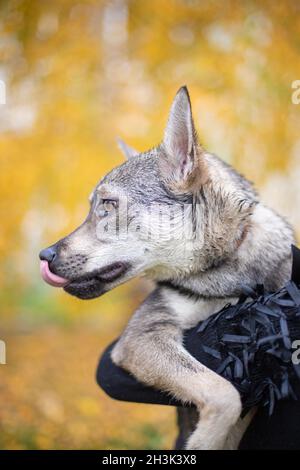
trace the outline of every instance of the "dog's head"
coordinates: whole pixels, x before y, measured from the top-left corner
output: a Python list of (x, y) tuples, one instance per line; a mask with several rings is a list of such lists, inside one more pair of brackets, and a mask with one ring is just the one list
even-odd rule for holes
[(254, 194), (249, 183), (215, 157), (204, 152), (197, 139), (194, 127), (188, 90), (183, 86), (178, 92), (173, 102), (162, 144), (148, 152), (138, 153), (121, 141), (120, 145), (128, 160), (113, 170), (100, 181), (90, 196), (90, 211), (84, 223), (73, 232), (40, 253), (42, 278), (50, 285), (63, 287), (69, 293), (84, 299), (97, 297), (129, 279), (143, 273), (148, 274), (157, 279), (164, 279), (185, 276), (213, 265), (230, 250), (234, 250), (245, 228), (247, 217), (254, 200)]

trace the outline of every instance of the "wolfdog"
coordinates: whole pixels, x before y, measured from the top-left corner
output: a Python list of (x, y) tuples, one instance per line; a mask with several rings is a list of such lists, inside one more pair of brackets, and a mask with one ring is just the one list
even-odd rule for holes
[(85, 221), (75, 231), (40, 253), (42, 277), (46, 282), (82, 299), (95, 298), (136, 276), (143, 274), (155, 281), (156, 287), (133, 315), (112, 352), (112, 361), (131, 373), (141, 382), (172, 394), (182, 402), (195, 404), (200, 418), (186, 445), (187, 449), (219, 449), (226, 448), (229, 437), (240, 424), (241, 402), (239, 394), (232, 384), (193, 358), (183, 347), (182, 340), (184, 332), (240, 296), (243, 286), (253, 287), (263, 283), (267, 291), (274, 291), (290, 278), (291, 264), (291, 245), (294, 240), (293, 231), (285, 220), (261, 202), (251, 183), (227, 164), (203, 148), (196, 135), (188, 89), (182, 86), (175, 96), (161, 144), (151, 150), (140, 153), (120, 141), (120, 145), (128, 160), (102, 178), (90, 196), (90, 211)]

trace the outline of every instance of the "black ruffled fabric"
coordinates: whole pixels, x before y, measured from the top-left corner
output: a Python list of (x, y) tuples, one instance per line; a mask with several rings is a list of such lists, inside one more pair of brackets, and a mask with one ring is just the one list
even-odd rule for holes
[(265, 293), (263, 286), (259, 285), (253, 290), (245, 287), (244, 292), (236, 305), (227, 305), (220, 311), (201, 323), (197, 331), (199, 348), (201, 348), (200, 361), (230, 381), (238, 390), (241, 394), (244, 412), (256, 405), (268, 406), (270, 416), (273, 412), (276, 401), (287, 398), (298, 399), (294, 389), (294, 384), (300, 380), (300, 365), (293, 364), (292, 355), (294, 351), (293, 342), (300, 339), (300, 310), (299, 269), (294, 267), (300, 260), (300, 251), (293, 246), (294, 263), (292, 279), (280, 290), (274, 293)]

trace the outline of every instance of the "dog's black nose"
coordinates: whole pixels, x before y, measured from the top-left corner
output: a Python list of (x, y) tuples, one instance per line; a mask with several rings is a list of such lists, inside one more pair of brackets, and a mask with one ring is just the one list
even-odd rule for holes
[(39, 254), (39, 256), (40, 260), (44, 260), (49, 262), (50, 263), (53, 261), (56, 256), (56, 250), (54, 246), (52, 246), (42, 250)]

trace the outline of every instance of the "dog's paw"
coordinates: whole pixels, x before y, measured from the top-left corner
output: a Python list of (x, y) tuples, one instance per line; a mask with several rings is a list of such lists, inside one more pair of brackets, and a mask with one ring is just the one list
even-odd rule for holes
[(203, 436), (203, 429), (196, 429), (191, 435), (187, 441), (186, 446), (186, 450), (223, 450), (225, 443), (225, 435), (219, 436)]

